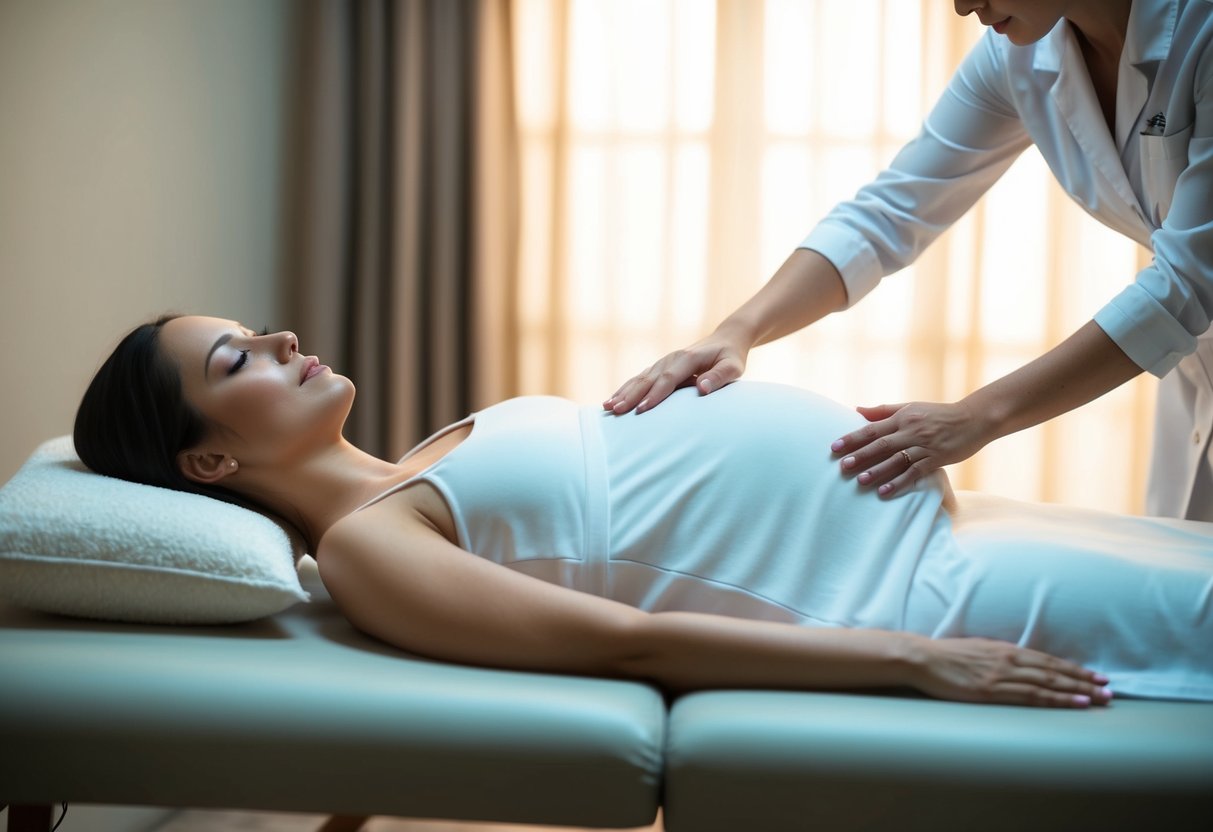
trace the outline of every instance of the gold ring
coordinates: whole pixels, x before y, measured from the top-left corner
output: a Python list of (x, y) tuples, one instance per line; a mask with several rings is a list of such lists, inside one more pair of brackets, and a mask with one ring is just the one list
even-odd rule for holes
[(903, 458), (908, 466), (912, 465), (913, 461), (910, 456), (907, 450), (904, 449), (899, 452)]

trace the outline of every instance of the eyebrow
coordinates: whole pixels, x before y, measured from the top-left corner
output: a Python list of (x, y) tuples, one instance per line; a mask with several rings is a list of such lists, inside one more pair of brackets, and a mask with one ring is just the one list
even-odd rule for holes
[(204, 364), (204, 379), (209, 375), (209, 366), (211, 358), (216, 351), (234, 337), (234, 333), (225, 333), (217, 339), (207, 354)]

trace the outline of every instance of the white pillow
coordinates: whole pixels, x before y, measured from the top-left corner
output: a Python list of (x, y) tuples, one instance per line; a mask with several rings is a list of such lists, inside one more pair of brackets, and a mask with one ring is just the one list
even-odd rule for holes
[(275, 613), (309, 597), (299, 582), (295, 566), (303, 551), (297, 539), (264, 515), (214, 499), (102, 476), (89, 471), (76, 456), (70, 435), (44, 442), (10, 481), (0, 489), (0, 596), (22, 607), (82, 617), (149, 623), (219, 624), (251, 620)]

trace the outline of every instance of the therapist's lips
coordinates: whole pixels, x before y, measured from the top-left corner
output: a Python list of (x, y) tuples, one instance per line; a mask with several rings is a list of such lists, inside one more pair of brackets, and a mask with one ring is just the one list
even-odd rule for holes
[(1011, 19), (1010, 17), (991, 24), (991, 28), (998, 34), (1004, 34), (1007, 27)]

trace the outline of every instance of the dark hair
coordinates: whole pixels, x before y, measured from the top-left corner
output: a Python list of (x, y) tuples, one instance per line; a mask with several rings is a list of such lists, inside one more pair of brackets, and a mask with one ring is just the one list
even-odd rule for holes
[(159, 337), (164, 324), (179, 316), (170, 313), (138, 327), (125, 336), (97, 372), (84, 395), (76, 415), (73, 436), (77, 454), (88, 468), (98, 473), (134, 482), (200, 494), (251, 508), (248, 501), (225, 488), (197, 483), (184, 476), (177, 463), (178, 453), (200, 442), (206, 436), (207, 423), (184, 399), (178, 365), (159, 348)]

